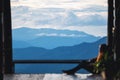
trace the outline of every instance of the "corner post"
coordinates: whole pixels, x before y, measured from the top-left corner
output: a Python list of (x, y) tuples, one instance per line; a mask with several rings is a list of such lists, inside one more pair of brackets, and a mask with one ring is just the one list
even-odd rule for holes
[(3, 27), (2, 21), (3, 15), (2, 17), (3, 13), (3, 7), (2, 9), (3, 1), (4, 0), (0, 0), (0, 80), (3, 80), (3, 31), (2, 33)]
[(115, 0), (115, 17), (116, 15), (115, 24), (115, 32), (114, 36), (115, 44), (114, 49), (115, 47), (116, 60), (119, 60), (120, 58), (120, 46), (119, 48), (120, 44), (120, 0)]
[(4, 37), (4, 73), (9, 74), (13, 73), (13, 66), (12, 62), (13, 64), (12, 57), (12, 39), (11, 24), (11, 13), (10, 0), (3, 0), (3, 24), (4, 28), (3, 31), (4, 35), (3, 33)]
[(107, 37), (108, 35), (108, 40), (109, 52), (110, 56), (112, 54), (113, 44), (113, 34), (114, 20), (113, 10), (114, 10), (113, 4), (113, 0), (108, 0), (108, 31), (107, 29), (108, 34)]

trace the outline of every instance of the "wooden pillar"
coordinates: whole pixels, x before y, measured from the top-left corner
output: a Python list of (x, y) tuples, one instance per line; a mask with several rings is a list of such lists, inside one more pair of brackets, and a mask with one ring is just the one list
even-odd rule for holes
[[(114, 41), (113, 37), (114, 37), (113, 31), (114, 23), (114, 0), (108, 0), (108, 26), (107, 30), (108, 34), (108, 47), (109, 51), (108, 49), (109, 56), (113, 55), (113, 49)], [(105, 74), (106, 78), (105, 80), (112, 80), (113, 76), (112, 77), (113, 71), (110, 70), (112, 69), (111, 66), (106, 65), (106, 70), (104, 76)]]
[[(116, 76), (120, 72), (120, 47), (119, 47), (120, 46), (120, 0), (115, 0), (115, 31), (114, 31), (114, 54), (116, 54), (116, 60), (115, 61), (116, 64), (115, 64), (115, 69), (114, 70), (116, 70)], [(119, 79), (118, 80), (120, 79), (120, 74), (119, 74)], [(115, 77), (116, 78), (116, 77)], [(116, 79), (117, 80), (117, 79)]]
[(116, 60), (120, 59), (120, 46), (119, 48), (120, 44), (120, 0), (115, 0), (115, 17), (116, 15), (115, 24), (115, 35), (114, 33), (115, 46), (114, 45), (115, 48)]
[(11, 11), (10, 4), (10, 0), (3, 0), (4, 2), (3, 1), (4, 5), (3, 3), (3, 9), (4, 13), (3, 14), (3, 22), (4, 30), (3, 28), (4, 38), (4, 73), (8, 73), (6, 74), (11, 73), (13, 73), (12, 58), (12, 40), (11, 25)]
[(3, 39), (2, 33), (3, 35), (2, 28), (3, 30), (2, 19), (2, 12), (3, 14), (2, 6), (2, 2), (3, 4), (2, 0), (0, 0), (0, 80), (3, 80), (3, 47), (2, 42), (3, 44), (2, 37)]
[(107, 30), (108, 34), (108, 40), (109, 52), (110, 56), (112, 54), (113, 44), (113, 35), (112, 30), (114, 26), (114, 22), (113, 24), (114, 20), (113, 11), (114, 9), (113, 4), (113, 0), (108, 0), (108, 32)]

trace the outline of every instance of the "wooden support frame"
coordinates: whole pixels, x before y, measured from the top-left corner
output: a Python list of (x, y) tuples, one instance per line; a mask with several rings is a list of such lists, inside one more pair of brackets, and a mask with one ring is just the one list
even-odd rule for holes
[(3, 16), (2, 18), (3, 12), (3, 7), (2, 9), (3, 4), (2, 6), (3, 0), (0, 0), (0, 80), (3, 80), (3, 44), (2, 46), (3, 42), (3, 39), (2, 41), (3, 35), (3, 31), (2, 33), (3, 27), (2, 20)]
[(9, 74), (7, 73), (12, 73), (13, 72), (12, 57), (12, 35), (11, 30), (12, 32), (11, 27), (11, 11), (10, 4), (10, 0), (3, 0), (3, 25), (4, 29), (3, 27), (4, 42), (4, 73)]
[[(106, 74), (107, 80), (114, 80), (112, 79), (116, 80), (118, 80), (114, 78), (116, 78), (116, 74), (120, 69), (120, 64), (118, 62), (120, 59), (120, 46), (119, 48), (120, 44), (120, 0), (108, 0), (108, 41), (109, 51), (110, 55), (114, 53), (114, 59), (112, 63), (111, 61), (112, 65), (110, 67), (110, 65), (106, 67)], [(114, 72), (113, 70), (114, 68)]]
[(116, 60), (119, 60), (120, 58), (120, 46), (119, 48), (120, 44), (120, 0), (115, 0), (115, 17), (116, 15), (115, 22), (115, 26), (114, 39), (114, 45), (115, 43), (114, 47), (115, 51), (114, 53), (116, 54)]
[[(116, 55), (116, 60), (115, 61), (116, 65), (115, 63), (115, 68), (117, 76), (118, 78), (118, 75), (120, 80), (120, 46), (119, 48), (120, 44), (120, 0), (115, 0), (115, 25), (114, 38), (114, 52)], [(117, 79), (116, 78), (116, 80), (117, 80)]]
[(109, 51), (108, 49), (110, 56), (113, 52), (113, 41), (114, 43), (113, 38), (113, 33), (114, 21), (114, 17), (113, 13), (114, 15), (113, 11), (114, 9), (113, 2), (114, 4), (113, 0), (108, 0), (108, 27), (107, 31), (108, 33), (107, 34), (108, 38), (107, 42), (108, 40)]
[[(107, 24), (108, 28), (107, 31), (108, 29), (108, 36), (107, 34), (108, 38), (108, 45), (109, 49), (108, 47), (109, 51), (108, 49), (109, 56), (113, 55), (113, 50), (114, 52), (113, 48), (114, 44), (114, 38), (113, 40), (114, 36), (113, 34), (115, 33), (113, 33), (114, 23), (114, 0), (108, 0), (108, 26)], [(114, 72), (110, 70), (112, 69), (108, 66), (106, 66), (106, 72), (105, 70), (106, 80), (112, 79), (110, 78), (114, 77), (110, 75), (114, 74), (112, 73)]]
[[(12, 46), (11, 48), (12, 43), (11, 34), (11, 14), (10, 10), (11, 12), (10, 7), (10, 0), (4, 0), (4, 25), (5, 23), (4, 28), (5, 43), (4, 48), (5, 46), (5, 73), (9, 73), (13, 71), (12, 67), (13, 68), (12, 64), (13, 66), (13, 63), (33, 63), (31, 62), (35, 63), (39, 63), (37, 62), (41, 63), (45, 62), (43, 63), (49, 63), (47, 62), (52, 63), (59, 63), (59, 61), (55, 61), (57, 60), (54, 61), (50, 61), (52, 62), (48, 61), (41, 61), (43, 60), (39, 61), (36, 61), (32, 60), (34, 61), (29, 60), (28, 62), (28, 60), (26, 61), (22, 60), (22, 61), (19, 60), (18, 62), (18, 60), (13, 62), (12, 59), (12, 48), (11, 50)], [(108, 8), (108, 13), (109, 11), (108, 17), (109, 15), (108, 20), (109, 20), (108, 23), (108, 44), (110, 48), (110, 50), (112, 50), (112, 47), (113, 43), (112, 45), (113, 39), (113, 35), (112, 37), (113, 33), (112, 35), (113, 21), (114, 17), (113, 16), (113, 0), (108, 0), (108, 4), (110, 5)], [(62, 62), (60, 61), (61, 63), (65, 63), (67, 62), (63, 60)], [(9, 67), (11, 69), (8, 69), (8, 65)], [(111, 53), (112, 51), (109, 52)], [(9, 63), (11, 64), (8, 64)]]
[[(10, 0), (1, 0), (0, 3), (0, 19), (1, 17), (0, 24), (0, 53), (1, 51), (0, 56), (0, 73), (2, 73), (3, 67), (2, 69), (3, 63), (3, 53), (4, 53), (4, 72), (7, 73), (13, 73), (14, 71), (14, 66), (13, 66), (14, 64), (29, 63), (77, 63), (80, 61), (68, 60), (69, 61), (63, 60), (41, 60), (37, 61), (33, 60), (19, 60), (13, 61), (12, 58), (12, 40), (11, 19), (11, 15)], [(120, 43), (120, 23), (119, 25), (120, 21), (120, 8), (119, 3), (120, 5), (120, 0), (115, 0), (115, 16), (116, 16), (115, 23), (115, 27), (114, 24), (114, 20), (113, 9), (114, 11), (113, 2), (114, 0), (108, 0), (108, 6), (109, 4), (108, 9), (108, 42), (109, 50), (110, 52), (108, 53), (112, 54), (112, 50), (114, 45), (115, 52), (117, 56), (117, 60), (120, 59), (120, 51), (119, 47)], [(114, 34), (113, 34), (112, 30), (113, 32), (113, 27), (115, 28)], [(4, 41), (1, 39), (4, 38)], [(3, 52), (3, 48), (4, 48), (4, 52)]]

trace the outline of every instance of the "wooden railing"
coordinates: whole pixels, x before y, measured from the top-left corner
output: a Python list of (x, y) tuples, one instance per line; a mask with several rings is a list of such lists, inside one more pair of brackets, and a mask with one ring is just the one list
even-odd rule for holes
[(34, 64), (47, 63), (55, 63), (56, 64), (57, 63), (62, 64), (60, 63), (73, 64), (77, 64), (82, 62), (84, 60), (15, 60), (14, 59), (13, 64)]
[[(48, 63), (53, 64), (79, 64), (83, 61), (87, 61), (85, 60), (14, 60), (13, 63), (13, 69), (15, 69), (14, 66), (15, 68), (15, 64), (50, 64)], [(13, 70), (13, 74), (15, 71), (16, 70)]]

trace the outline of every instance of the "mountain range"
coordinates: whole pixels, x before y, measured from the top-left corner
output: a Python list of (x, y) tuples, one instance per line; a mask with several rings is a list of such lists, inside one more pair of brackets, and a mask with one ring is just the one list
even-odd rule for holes
[(87, 59), (97, 56), (98, 48), (100, 44), (105, 43), (106, 43), (106, 37), (105, 37), (103, 38), (102, 38), (95, 42), (89, 43), (85, 42), (77, 45), (71, 46), (63, 46), (52, 49), (47, 49), (39, 47), (33, 47), (21, 48), (17, 48), (13, 49), (14, 59)]
[[(13, 60), (25, 60), (29, 59), (34, 60), (74, 60), (89, 59), (97, 56), (98, 48), (99, 44), (106, 43), (106, 37), (100, 38), (102, 37), (96, 37), (92, 35), (88, 34), (84, 32), (71, 30), (60, 30), (45, 28), (38, 29), (26, 28), (25, 27), (21, 28), (13, 29), (12, 33), (13, 39)], [(16, 64), (15, 67), (15, 72), (18, 73), (52, 73), (50, 72), (58, 73), (62, 73), (60, 72), (64, 69), (69, 69), (75, 66), (77, 64), (33, 64)], [(87, 72), (83, 70), (79, 72), (85, 73)]]
[(36, 29), (28, 28), (22, 27), (24, 28), (20, 28), (14, 29), (12, 30), (13, 42), (13, 48), (20, 48), (35, 47), (43, 47), (41, 48), (51, 49), (62, 46), (71, 46), (79, 44), (85, 42), (92, 42), (96, 41), (102, 37), (96, 37), (94, 36), (81, 31), (69, 30), (59, 30), (47, 28)]

